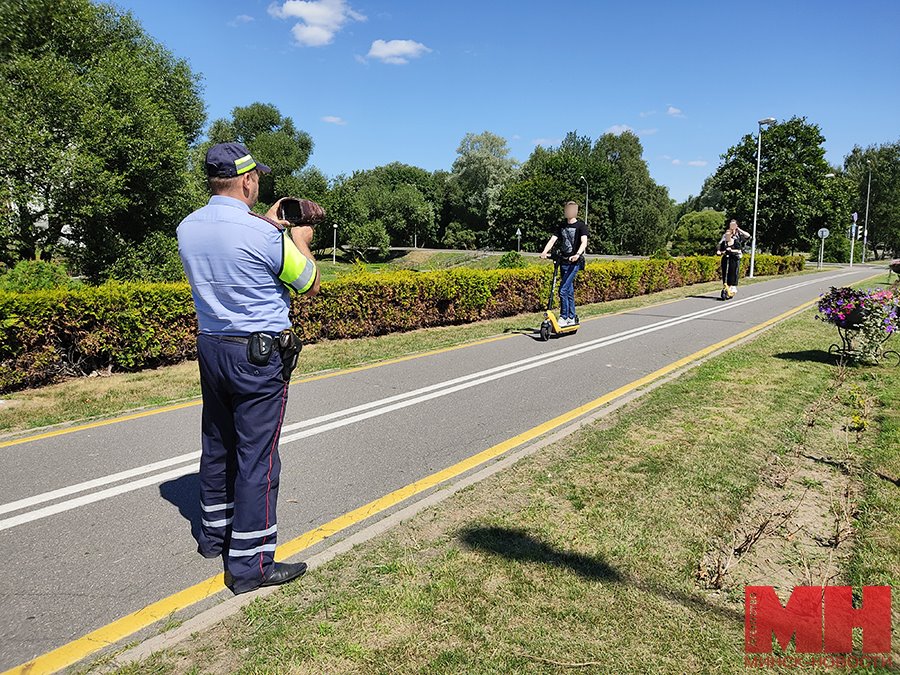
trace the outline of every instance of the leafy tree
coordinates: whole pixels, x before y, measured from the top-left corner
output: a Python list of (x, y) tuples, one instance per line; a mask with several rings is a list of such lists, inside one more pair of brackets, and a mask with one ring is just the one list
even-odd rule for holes
[(467, 228), (464, 224), (454, 221), (447, 226), (442, 241), (445, 248), (471, 250), (477, 248), (477, 232)]
[(357, 185), (344, 177), (338, 177), (323, 203), (326, 210), (327, 221), (317, 229), (314, 245), (318, 248), (331, 245), (331, 241), (323, 244), (322, 237), (331, 238), (333, 225), (338, 224), (338, 247), (347, 251), (354, 257), (365, 261), (369, 258), (373, 249), (382, 256), (388, 253), (390, 242), (385, 224), (380, 220), (371, 218), (369, 197), (360, 191)]
[(0, 5), (0, 203), (6, 204), (0, 212), (0, 257), (8, 263), (21, 258), (48, 258), (67, 244), (75, 245), (69, 251), (84, 273), (94, 278), (127, 241), (137, 241), (153, 230), (169, 231), (200, 198), (187, 170), (188, 150), (202, 128), (205, 114), (199, 92), (199, 79), (188, 66), (151, 39), (131, 14), (86, 0), (5, 0)]
[(869, 197), (868, 236), (870, 248), (880, 248), (882, 258), (889, 251), (894, 256), (900, 255), (900, 141), (862, 148), (856, 145), (844, 160), (844, 169), (847, 175), (854, 183), (853, 210), (858, 212), (860, 225), (864, 224), (867, 193), (869, 189), (869, 171), (871, 167), (871, 193)]
[(138, 245), (129, 247), (104, 271), (107, 278), (122, 281), (145, 282), (176, 282), (185, 280), (183, 266), (178, 251), (177, 239), (160, 232), (153, 232)]
[[(795, 117), (772, 126), (764, 132), (762, 145), (757, 240), (760, 247), (778, 253), (794, 250), (807, 250), (829, 208), (825, 201), (828, 180), (825, 176), (832, 170), (824, 158), (823, 137), (818, 125), (807, 122), (805, 118)], [(752, 223), (756, 176), (757, 136), (748, 134), (722, 155), (723, 162), (717, 170), (713, 182), (722, 192), (725, 209), (730, 217), (735, 217), (745, 224)]]
[(515, 160), (509, 156), (509, 149), (505, 138), (486, 131), (479, 134), (469, 133), (465, 135), (457, 149), (457, 156), (451, 169), (454, 178), (465, 197), (465, 202), (471, 214), (470, 223), (478, 229), (483, 229), (492, 224), (500, 208), (500, 200), (502, 191), (507, 182), (514, 176), (517, 164)]
[(671, 254), (677, 256), (708, 255), (713, 252), (724, 230), (725, 222), (725, 212), (706, 210), (686, 213), (678, 221), (672, 238)]
[(642, 147), (637, 137), (630, 133), (603, 135), (595, 141), (571, 131), (557, 148), (537, 147), (502, 193), (498, 218), (489, 230), (491, 246), (506, 246), (515, 242), (516, 228), (523, 230), (523, 246), (533, 249), (543, 245), (555, 224), (562, 218), (562, 204), (569, 199), (584, 204), (585, 179), (590, 187), (589, 212), (582, 211), (582, 217), (587, 217), (591, 232), (588, 250), (597, 252), (649, 254), (667, 244), (671, 228), (672, 207), (666, 189), (653, 182), (642, 156)]
[(308, 133), (297, 128), (292, 118), (281, 114), (277, 107), (271, 104), (256, 102), (246, 106), (233, 108), (230, 119), (221, 119), (214, 121), (209, 130), (209, 142), (203, 147), (203, 153), (212, 144), (224, 142), (242, 142), (257, 160), (271, 167), (273, 173), (260, 176), (260, 203), (271, 204), (281, 195), (276, 194), (277, 180), (299, 173), (306, 164), (313, 149), (313, 142)]

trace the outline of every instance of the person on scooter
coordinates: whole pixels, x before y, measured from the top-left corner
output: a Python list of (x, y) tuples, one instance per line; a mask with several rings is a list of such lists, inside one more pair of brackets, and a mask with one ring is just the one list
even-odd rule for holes
[(579, 205), (575, 202), (570, 200), (564, 206), (565, 220), (557, 225), (541, 254), (541, 258), (548, 258), (553, 247), (559, 242), (558, 254), (561, 258), (560, 271), (561, 275), (559, 292), (560, 298), (560, 327), (575, 325), (577, 321), (574, 296), (574, 280), (578, 271), (584, 268), (584, 254), (587, 246), (589, 230), (587, 224), (578, 218)]
[(729, 297), (733, 296), (736, 292), (738, 282), (741, 258), (743, 254), (743, 243), (750, 238), (750, 234), (740, 229), (737, 219), (731, 219), (717, 247), (717, 255), (722, 256), (721, 268), (722, 272), (723, 287), (727, 288)]

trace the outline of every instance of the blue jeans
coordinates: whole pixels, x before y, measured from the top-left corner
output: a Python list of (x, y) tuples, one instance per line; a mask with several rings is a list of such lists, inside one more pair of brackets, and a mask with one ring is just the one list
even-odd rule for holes
[(574, 282), (575, 277), (580, 268), (579, 263), (563, 263), (559, 266), (561, 275), (559, 292), (560, 298), (560, 318), (567, 319), (575, 319)]

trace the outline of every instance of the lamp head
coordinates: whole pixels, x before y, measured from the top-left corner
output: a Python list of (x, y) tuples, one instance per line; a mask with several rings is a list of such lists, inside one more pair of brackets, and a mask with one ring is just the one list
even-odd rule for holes
[(761, 119), (757, 122), (761, 126), (766, 125), (770, 125), (776, 123), (776, 119), (772, 117), (766, 117), (768, 118)]

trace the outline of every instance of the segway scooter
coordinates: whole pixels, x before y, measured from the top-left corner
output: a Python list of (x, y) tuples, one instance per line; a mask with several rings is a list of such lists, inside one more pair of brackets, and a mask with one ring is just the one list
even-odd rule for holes
[(563, 335), (575, 333), (579, 327), (579, 319), (577, 315), (575, 317), (575, 323), (567, 326), (560, 326), (557, 316), (552, 310), (555, 287), (561, 264), (561, 257), (558, 253), (551, 254), (554, 262), (553, 273), (548, 298), (547, 306), (544, 315), (544, 320), (541, 325), (539, 331), (541, 341), (548, 341), (551, 335)]

